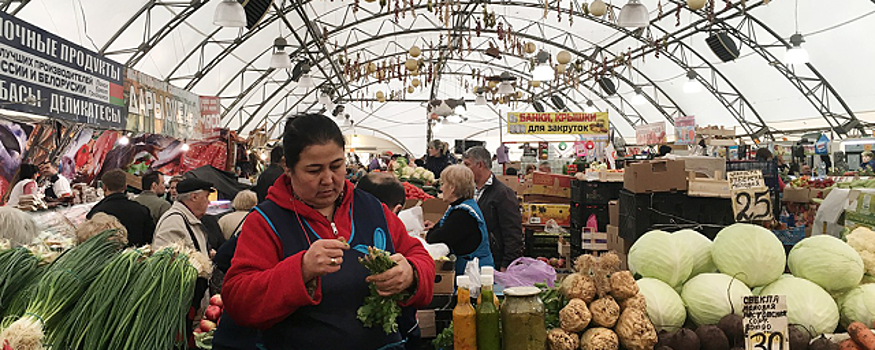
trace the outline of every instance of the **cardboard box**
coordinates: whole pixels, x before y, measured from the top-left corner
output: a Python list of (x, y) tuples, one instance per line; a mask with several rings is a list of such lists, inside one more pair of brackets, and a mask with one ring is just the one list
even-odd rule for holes
[(782, 201), (786, 202), (807, 203), (809, 202), (811, 197), (810, 190), (807, 188), (797, 188), (788, 186), (784, 188)]
[(571, 182), (574, 177), (572, 176), (554, 174), (539, 172), (535, 171), (532, 175), (526, 176), (525, 189), (524, 194), (533, 195), (540, 195), (567, 198), (571, 199)]
[(423, 201), (421, 205), (423, 212), (423, 219), (430, 221), (435, 224), (442, 218), (449, 206), (446, 202), (438, 198), (434, 198)]
[(416, 316), (419, 325), (422, 338), (434, 338), (437, 336), (437, 332), (435, 318), (435, 310), (417, 310)]
[(624, 188), (634, 193), (645, 193), (679, 191), (687, 191), (687, 179), (684, 161), (675, 161), (662, 159), (629, 164), (626, 167), (624, 182)]
[(569, 204), (570, 200), (569, 198), (541, 195), (536, 195), (528, 194), (521, 197), (517, 197), (522, 211), (522, 205), (526, 203), (532, 203), (555, 204)]
[(627, 254), (631, 245), (631, 241), (628, 245), (626, 242), (619, 234), (619, 230), (617, 226), (610, 225), (607, 229), (607, 234), (608, 250), (612, 250), (620, 254)]
[(453, 295), (455, 288), (454, 282), (455, 276), (455, 271), (436, 271), (435, 280), (433, 290), (433, 295)]
[(715, 157), (693, 156), (681, 156), (675, 157), (669, 156), (669, 159), (684, 161), (686, 171), (695, 173), (699, 176), (703, 176), (710, 179), (721, 180), (725, 179), (726, 167), (726, 159)]
[(523, 203), (522, 205), (523, 209), (522, 216), (524, 224), (541, 225), (546, 224), (550, 219), (555, 220), (558, 225), (563, 226), (570, 226), (570, 204), (555, 204), (533, 203)]
[(619, 200), (611, 200), (613, 201), (609, 201), (609, 225), (618, 226), (619, 226)]
[(500, 175), (495, 177), (497, 179), (512, 189), (515, 193), (519, 194), (522, 193), (525, 187), (520, 181), (520, 177), (513, 175)]
[(620, 170), (621, 171), (610, 171), (602, 168), (599, 172), (599, 181), (604, 182), (624, 182), (624, 171)]
[(434, 260), (435, 264), (435, 271), (439, 272), (444, 271), (442, 272), (447, 272), (454, 271), (455, 269), (455, 261), (447, 260)]

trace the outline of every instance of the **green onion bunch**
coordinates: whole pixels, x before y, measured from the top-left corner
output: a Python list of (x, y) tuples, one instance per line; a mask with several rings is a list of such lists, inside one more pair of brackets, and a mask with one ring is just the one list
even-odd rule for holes
[(37, 271), (39, 260), (30, 250), (24, 247), (16, 247), (4, 251), (0, 251), (0, 315), (6, 309), (11, 301), (18, 291), (25, 287), (33, 278)]
[(186, 316), (193, 297), (198, 271), (191, 265), (188, 254), (167, 248), (158, 252), (144, 261), (142, 269), (130, 282), (130, 287), (121, 301), (110, 313), (108, 325), (114, 325), (98, 331), (107, 332), (110, 338), (101, 340), (97, 347), (85, 349), (113, 349), (126, 350), (141, 349), (170, 350), (184, 345), (186, 338)]
[(110, 316), (126, 297), (134, 297), (128, 293), (133, 293), (132, 283), (144, 266), (140, 261), (146, 258), (141, 250), (129, 249), (114, 257), (100, 273), (64, 320), (61, 326), (48, 341), (56, 348), (69, 350), (82, 349), (89, 349), (94, 350), (107, 349), (109, 337), (114, 334), (105, 331), (112, 323)]
[[(0, 335), (0, 339), (6, 339), (12, 347), (18, 350), (27, 348), (32, 344), (40, 344), (45, 333), (50, 333), (57, 328), (65, 313), (71, 309), (110, 259), (121, 250), (123, 244), (109, 239), (116, 233), (112, 231), (107, 231), (91, 238), (82, 244), (67, 251), (51, 264), (37, 282), (24, 312), (20, 318), (4, 329)], [(15, 346), (19, 339), (25, 339), (26, 346)]]

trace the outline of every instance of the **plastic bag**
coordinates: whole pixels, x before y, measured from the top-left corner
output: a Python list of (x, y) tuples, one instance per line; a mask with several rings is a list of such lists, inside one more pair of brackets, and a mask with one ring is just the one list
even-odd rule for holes
[(559, 225), (557, 223), (554, 219), (551, 219), (546, 222), (544, 232), (552, 234), (563, 235), (563, 236), (568, 234), (568, 231), (563, 228)]
[(527, 257), (520, 257), (510, 264), (505, 272), (495, 271), (495, 283), (505, 288), (524, 286), (531, 286), (537, 283), (545, 283), (549, 286), (553, 287), (556, 277), (556, 273), (555, 269), (546, 263), (539, 260)]
[(481, 284), (481, 273), (479, 265), (479, 259), (474, 257), (472, 261), (467, 262), (465, 270), (465, 275), (469, 277), (470, 282), (469, 287), (470, 294), (473, 299), (479, 296)]

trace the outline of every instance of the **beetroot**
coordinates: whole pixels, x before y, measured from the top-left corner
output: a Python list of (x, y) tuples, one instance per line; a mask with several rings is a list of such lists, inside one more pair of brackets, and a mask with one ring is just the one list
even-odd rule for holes
[(733, 313), (731, 313), (721, 318), (717, 325), (718, 328), (723, 331), (729, 342), (729, 345), (733, 347), (744, 347), (744, 336), (743, 321), (742, 317)]
[(810, 336), (807, 330), (797, 325), (791, 325), (789, 328), (789, 338), (790, 350), (808, 350), (810, 341)]
[(671, 342), (672, 337), (674, 336), (675, 332), (670, 332), (663, 330), (658, 333), (658, 340), (654, 347), (656, 349), (660, 348), (661, 346), (668, 347)]
[(669, 345), (672, 349), (677, 350), (700, 350), (700, 340), (694, 331), (687, 329), (683, 328), (676, 332), (671, 339)]
[(700, 341), (702, 350), (729, 350), (729, 340), (721, 329), (714, 325), (703, 325), (696, 330), (696, 333)]

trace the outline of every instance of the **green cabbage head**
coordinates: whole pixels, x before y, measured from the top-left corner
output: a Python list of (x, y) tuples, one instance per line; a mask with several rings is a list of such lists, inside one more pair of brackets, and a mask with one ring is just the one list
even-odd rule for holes
[(673, 232), (673, 235), (680, 236), (682, 240), (687, 246), (688, 250), (693, 258), (693, 267), (691, 277), (703, 273), (708, 273), (715, 272), (717, 269), (713, 262), (711, 255), (711, 251), (712, 241), (705, 236), (698, 232), (689, 229)]
[(853, 289), (841, 297), (839, 300), (841, 319), (841, 323), (845, 328), (851, 323), (855, 321), (862, 322), (867, 325), (873, 325), (875, 322), (875, 284), (864, 284)]
[(721, 318), (733, 312), (742, 316), (743, 298), (752, 294), (749, 288), (741, 281), (725, 274), (715, 273), (705, 273), (695, 276), (684, 285), (681, 295), (682, 299), (686, 305), (689, 316), (695, 324), (700, 325), (717, 324)]
[(804, 239), (796, 244), (789, 254), (788, 261), (789, 269), (794, 276), (807, 279), (817, 284), (829, 292), (836, 292), (850, 289), (859, 285), (863, 276), (864, 266), (862, 259), (857, 251), (840, 239), (827, 235), (817, 235)]
[(628, 254), (628, 263), (630, 271), (635, 274), (660, 280), (673, 287), (678, 287), (690, 277), (693, 266), (693, 257), (689, 252), (682, 236), (676, 236), (664, 231), (654, 230), (643, 235), (633, 244)]
[(720, 272), (738, 278), (750, 287), (756, 287), (766, 285), (778, 279), (784, 271), (786, 259), (783, 245), (774, 233), (760, 226), (748, 224), (734, 224), (721, 230), (717, 235), (711, 247), (711, 255), (714, 262)]
[(816, 284), (801, 278), (788, 276), (783, 277), (763, 288), (761, 295), (786, 295), (787, 302), (788, 323), (800, 325), (811, 332), (812, 337), (834, 332), (839, 320), (839, 310), (831, 295)]
[(645, 297), (647, 315), (658, 331), (663, 330), (673, 332), (682, 327), (686, 319), (686, 311), (684, 303), (679, 294), (670, 286), (664, 282), (651, 278), (643, 278), (637, 281), (639, 293)]

